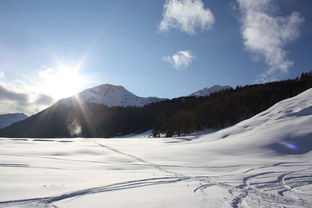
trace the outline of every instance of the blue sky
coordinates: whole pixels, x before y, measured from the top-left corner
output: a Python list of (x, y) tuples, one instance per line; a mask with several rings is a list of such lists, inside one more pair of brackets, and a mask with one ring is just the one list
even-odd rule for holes
[(23, 0), (0, 0), (0, 92), (0, 113), (20, 111), (30, 114), (42, 109), (60, 98), (72, 95), (86, 88), (106, 83), (121, 85), (138, 96), (176, 97), (186, 95), (198, 90), (215, 84), (235, 86), (275, 80), (292, 78), (312, 69), (312, 5), (311, 0), (232, 0), (225, 1), (215, 0), (90, 0)]

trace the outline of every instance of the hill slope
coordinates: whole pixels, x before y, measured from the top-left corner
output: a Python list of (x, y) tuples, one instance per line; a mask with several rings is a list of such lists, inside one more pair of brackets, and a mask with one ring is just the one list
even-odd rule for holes
[(11, 114), (6, 114), (0, 115), (0, 129), (3, 128), (4, 128), (11, 125), (12, 124), (25, 119), (28, 117), (25, 114), (21, 113), (13, 113)]
[(65, 100), (61, 100), (49, 108), (27, 119), (0, 130), (0, 136), (5, 137), (107, 137), (126, 135), (132, 133), (137, 133), (152, 129), (155, 137), (161, 134), (165, 134), (169, 137), (176, 135), (187, 134), (199, 130), (207, 128), (214, 129), (221, 129), (235, 124), (243, 120), (251, 117), (267, 109), (276, 103), (282, 100), (296, 95), (312, 87), (312, 77), (308, 78), (291, 80), (236, 88), (226, 90), (212, 94), (206, 97), (196, 97), (196, 96), (176, 98), (171, 100), (165, 100), (138, 107), (129, 106), (127, 107), (108, 107), (100, 104), (85, 102), (85, 98), (81, 98), (79, 95)]
[(202, 137), (196, 142), (208, 144), (204, 148), (215, 151), (226, 152), (247, 152), (251, 153), (262, 152), (274, 152), (277, 154), (302, 154), (312, 151), (312, 89), (310, 89), (294, 97), (281, 101), (265, 111), (262, 112), (249, 119), (243, 121), (233, 126), (212, 134), (211, 134)]

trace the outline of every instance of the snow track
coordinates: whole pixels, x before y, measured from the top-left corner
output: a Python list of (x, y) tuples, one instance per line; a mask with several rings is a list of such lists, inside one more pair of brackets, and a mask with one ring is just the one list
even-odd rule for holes
[(56, 206), (51, 203), (67, 199), (86, 195), (106, 192), (115, 191), (126, 189), (130, 189), (137, 188), (145, 186), (159, 185), (162, 184), (175, 183), (181, 181), (189, 179), (187, 178), (167, 177), (163, 177), (161, 178), (151, 178), (139, 180), (129, 181), (118, 183), (97, 187), (66, 193), (56, 196), (47, 197), (39, 198), (35, 198), (15, 200), (7, 201), (0, 201), (0, 207), (7, 207), (13, 205), (19, 205), (23, 204), (32, 203), (42, 204), (46, 206)]
[[(59, 194), (51, 194), (47, 196), (37, 197), (22, 198), (13, 200), (0, 200), (0, 207), (37, 208), (60, 208), (65, 207), (64, 203), (68, 204), (82, 200), (87, 196), (102, 194), (113, 192), (119, 193), (120, 191), (145, 189), (148, 191), (150, 187), (158, 186), (160, 191), (162, 186), (180, 186), (186, 183), (189, 191), (189, 195), (200, 199), (201, 203), (210, 203), (212, 208), (220, 206), (236, 208), (243, 207), (312, 207), (312, 170), (310, 161), (303, 161), (298, 158), (291, 161), (276, 161), (270, 162), (266, 161), (259, 164), (252, 164), (246, 163), (239, 165), (235, 164), (218, 166), (214, 165), (206, 166), (195, 166), (183, 164), (166, 164), (165, 162), (158, 164), (142, 157), (133, 154), (131, 149), (124, 151), (124, 146), (120, 148), (112, 140), (107, 143), (103, 140), (94, 140), (82, 139), (76, 142), (63, 143), (55, 142), (32, 141), (32, 145), (39, 147), (54, 144), (72, 148), (72, 145), (79, 145), (70, 151), (77, 152), (82, 152), (74, 149), (76, 148), (86, 147), (95, 150), (85, 160), (79, 159), (82, 156), (54, 156), (44, 155), (30, 151), (32, 154), (21, 153), (9, 154), (2, 154), (2, 161), (5, 157), (8, 161), (0, 163), (0, 169), (21, 170), (44, 169), (47, 171), (55, 171), (64, 174), (70, 174), (77, 169), (76, 166), (89, 167), (97, 166), (104, 167), (118, 166), (124, 172), (123, 168), (127, 166), (131, 169), (125, 169), (125, 171), (134, 171), (143, 169), (149, 173), (140, 176), (131, 176), (132, 180), (126, 180), (114, 183), (108, 183), (102, 186), (96, 186), (67, 191), (59, 191)], [(14, 141), (14, 144), (22, 146), (27, 149), (28, 141)], [(35, 165), (37, 160), (42, 160), (45, 166)], [(11, 140), (1, 140), (2, 144), (11, 143)], [(160, 177), (145, 177), (149, 175), (160, 175)], [(57, 164), (64, 164), (67, 168), (58, 166)], [(63, 155), (60, 153), (55, 153), (52, 155)], [(104, 160), (107, 155), (109, 160)], [(110, 161), (112, 157), (115, 161)], [(131, 172), (125, 172), (130, 175)]]
[(127, 154), (129, 153), (122, 152), (118, 150), (113, 148), (106, 145), (104, 145), (98, 142), (94, 141), (94, 143), (101, 147), (108, 149), (119, 154), (127, 156), (139, 162), (143, 162), (141, 163), (146, 164), (162, 172), (175, 175), (177, 177), (186, 177), (183, 174), (177, 173), (170, 171), (167, 170), (158, 165), (155, 164), (147, 161), (143, 159), (133, 155)]
[(154, 139), (143, 138), (103, 139), (14, 139), (0, 138), (0, 208), (101, 208), (105, 207), (168, 208), (176, 207), (183, 208), (195, 207), (224, 208), (274, 207), (293, 208), (312, 207), (312, 131), (311, 127), (312, 119), (312, 89), (295, 97), (281, 102), (266, 111), (259, 114), (232, 127), (207, 135), (178, 138)]

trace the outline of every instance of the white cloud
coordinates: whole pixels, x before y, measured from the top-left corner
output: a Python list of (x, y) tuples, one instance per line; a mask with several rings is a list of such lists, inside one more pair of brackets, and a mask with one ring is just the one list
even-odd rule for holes
[(29, 91), (25, 90), (20, 84), (20, 82), (0, 82), (0, 114), (13, 113), (24, 113), (30, 115), (44, 109), (53, 103), (54, 101), (50, 96)]
[(200, 0), (167, 0), (164, 5), (163, 18), (159, 26), (159, 31), (167, 31), (171, 28), (178, 29), (191, 35), (195, 33), (196, 28), (200, 28), (202, 30), (208, 30), (214, 24), (215, 20), (214, 16), (210, 9), (204, 7), (204, 3)]
[(296, 40), (300, 34), (299, 28), (303, 20), (299, 12), (294, 12), (290, 15), (286, 17), (274, 15), (275, 11), (274, 9), (273, 0), (237, 0), (237, 1), (241, 15), (241, 32), (245, 47), (249, 52), (253, 53), (255, 60), (263, 59), (269, 68), (262, 76), (262, 79), (273, 74), (286, 73), (293, 64), (293, 62), (287, 58), (287, 53), (285, 46), (292, 41)]
[(182, 50), (184, 51), (179, 51), (175, 54), (171, 56), (169, 56), (163, 57), (163, 60), (168, 62), (172, 64), (174, 68), (178, 69), (176, 70), (187, 68), (191, 62), (192, 62), (195, 57), (192, 55), (191, 51), (187, 50)]
[(77, 67), (59, 63), (56, 67), (51, 67), (43, 66), (34, 73), (26, 75), (20, 74), (18, 79), (13, 80), (7, 79), (1, 79), (1, 71), (0, 74), (0, 114), (20, 112), (30, 115), (38, 112), (50, 106), (57, 100), (74, 95), (84, 89), (89, 82), (90, 77), (80, 73), (79, 64)]

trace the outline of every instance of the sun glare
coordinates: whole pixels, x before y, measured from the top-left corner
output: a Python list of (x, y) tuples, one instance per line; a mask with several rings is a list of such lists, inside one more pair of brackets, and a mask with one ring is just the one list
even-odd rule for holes
[(51, 96), (56, 99), (59, 99), (71, 96), (79, 92), (87, 84), (87, 79), (82, 76), (79, 71), (79, 68), (69, 66), (65, 65), (61, 65), (56, 68), (45, 68), (38, 72), (41, 82), (39, 88), (40, 92)]

